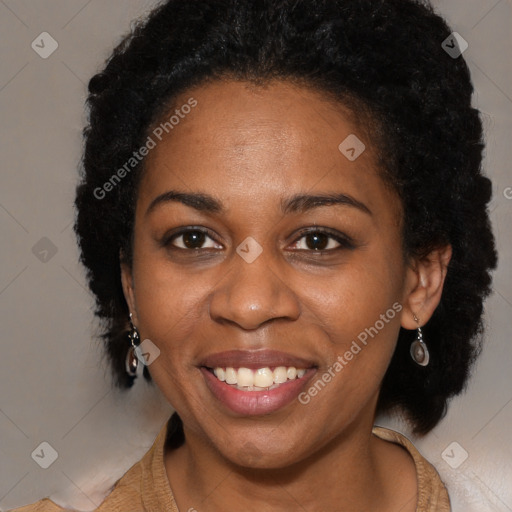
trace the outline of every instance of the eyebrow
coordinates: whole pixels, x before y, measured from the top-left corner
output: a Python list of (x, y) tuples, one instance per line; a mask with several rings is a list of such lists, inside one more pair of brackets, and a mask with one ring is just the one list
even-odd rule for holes
[(145, 213), (146, 216), (156, 209), (159, 205), (171, 202), (178, 202), (202, 212), (213, 213), (221, 213), (225, 210), (220, 202), (208, 194), (198, 193), (185, 193), (171, 190), (156, 197), (151, 203)]
[(339, 205), (349, 206), (357, 209), (367, 214), (372, 215), (371, 210), (362, 202), (344, 193), (335, 193), (333, 194), (318, 194), (314, 195), (302, 194), (295, 195), (282, 201), (281, 206), (283, 213), (303, 213), (314, 208), (326, 206)]
[[(365, 204), (349, 195), (342, 193), (336, 193), (334, 194), (317, 194), (313, 195), (305, 194), (297, 194), (285, 199), (281, 200), (281, 209), (284, 214), (295, 213), (302, 213), (320, 207), (338, 205), (350, 206), (359, 210), (367, 214), (372, 215), (371, 211)], [(151, 203), (146, 211), (146, 216), (152, 212), (160, 205), (172, 202), (178, 202), (202, 212), (213, 213), (223, 213), (225, 209), (221, 202), (216, 199), (212, 196), (204, 193), (186, 193), (171, 190), (156, 197)]]

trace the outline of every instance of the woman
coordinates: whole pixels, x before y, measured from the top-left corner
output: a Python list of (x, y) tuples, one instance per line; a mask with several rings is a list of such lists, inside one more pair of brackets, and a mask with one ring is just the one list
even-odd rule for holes
[[(104, 321), (106, 349), (119, 387), (130, 387), (142, 367), (145, 379), (155, 383), (176, 410), (148, 453), (118, 481), (98, 511), (310, 510), (315, 511), (449, 511), (449, 496), (436, 471), (403, 435), (374, 425), (377, 412), (402, 413), (416, 434), (426, 434), (443, 418), (449, 398), (461, 392), (478, 349), (483, 300), (487, 295), (496, 258), (486, 207), (491, 195), (490, 181), (481, 174), (482, 130), (478, 112), (471, 107), (472, 84), (456, 38), (429, 6), (414, 0), (170, 0), (158, 7), (115, 50), (104, 70), (89, 81), (90, 124), (86, 130), (82, 181), (78, 189), (76, 231), (100, 318)], [(47, 499), (19, 511), (62, 511)]]

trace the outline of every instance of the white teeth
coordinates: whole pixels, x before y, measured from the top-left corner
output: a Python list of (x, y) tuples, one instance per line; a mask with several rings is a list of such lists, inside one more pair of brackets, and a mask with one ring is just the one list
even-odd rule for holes
[(236, 388), (242, 391), (262, 391), (271, 390), (276, 388), (279, 387), (279, 384), (273, 384), (273, 385), (267, 388), (260, 387), (254, 386), (244, 387), (237, 385)]
[(243, 367), (238, 368), (228, 367), (226, 368), (218, 367), (213, 370), (214, 375), (221, 381), (234, 386), (240, 390), (249, 391), (261, 391), (275, 388), (288, 380), (292, 380), (303, 377), (306, 373), (306, 369), (298, 369), (294, 367), (287, 367), (281, 366), (276, 368), (272, 371), (269, 367), (265, 367), (254, 370)]
[(273, 384), (273, 372), (268, 368), (262, 368), (257, 370), (254, 374), (254, 384), (255, 386), (264, 388), (269, 387)]
[(282, 383), (286, 382), (287, 378), (287, 371), (286, 367), (281, 366), (274, 369), (273, 376), (274, 383)]
[(225, 379), (226, 383), (231, 384), (237, 384), (237, 372), (234, 368), (230, 367), (227, 367), (225, 371)]
[(287, 378), (290, 380), (294, 380), (297, 376), (297, 369), (294, 367), (288, 367), (287, 372)]
[(251, 387), (255, 385), (255, 380), (253, 372), (249, 369), (247, 368), (240, 368), (238, 369), (237, 378), (237, 382), (236, 382), (238, 386), (244, 386)]
[(215, 376), (222, 382), (226, 380), (224, 368), (216, 368), (214, 371)]

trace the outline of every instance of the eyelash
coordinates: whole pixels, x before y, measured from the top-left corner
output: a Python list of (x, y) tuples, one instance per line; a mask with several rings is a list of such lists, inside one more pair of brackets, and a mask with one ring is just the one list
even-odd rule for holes
[(299, 231), (299, 235), (292, 244), (294, 244), (309, 235), (315, 234), (318, 235), (324, 235), (328, 237), (328, 239), (336, 241), (339, 245), (339, 246), (333, 249), (316, 250), (312, 249), (299, 249), (296, 251), (306, 251), (314, 254), (317, 253), (323, 254), (345, 249), (355, 249), (355, 242), (348, 236), (336, 231), (334, 231), (328, 228), (313, 227), (311, 228), (306, 228)]
[[(298, 237), (293, 241), (292, 246), (307, 236), (315, 234), (327, 236), (329, 240), (334, 240), (340, 245), (334, 248), (321, 250), (309, 249), (295, 249), (294, 252), (306, 252), (314, 254), (326, 254), (345, 249), (355, 249), (355, 244), (350, 237), (338, 232), (334, 232), (328, 228), (313, 227), (301, 230)], [(193, 249), (173, 246), (173, 242), (177, 239), (189, 233), (200, 233), (205, 235), (218, 245), (212, 232), (206, 228), (190, 226), (170, 235), (164, 237), (162, 241), (162, 246), (174, 251), (198, 252), (206, 250), (210, 250), (213, 248), (197, 248)]]

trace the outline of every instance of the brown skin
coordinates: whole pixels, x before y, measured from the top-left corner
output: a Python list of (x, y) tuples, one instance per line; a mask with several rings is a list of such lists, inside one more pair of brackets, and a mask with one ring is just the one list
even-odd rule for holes
[[(148, 367), (155, 382), (183, 420), (186, 442), (181, 448), (165, 454), (165, 467), (180, 510), (216, 511), (225, 510), (291, 511), (415, 511), (417, 485), (414, 464), (404, 449), (371, 435), (380, 386), (395, 347), (400, 327), (416, 329), (415, 314), (424, 325), (439, 303), (451, 247), (441, 248), (420, 261), (405, 261), (401, 247), (401, 202), (379, 176), (370, 139), (341, 105), (327, 101), (321, 93), (279, 81), (262, 88), (231, 80), (195, 87), (176, 101), (178, 107), (194, 96), (199, 105), (150, 152), (137, 199), (133, 266), (122, 265), (123, 288), (139, 332), (158, 346), (162, 354)], [(197, 365), (205, 355), (232, 349), (278, 349), (315, 362), (318, 367), (313, 383), (347, 350), (359, 333), (376, 322), (396, 301), (404, 307), (324, 389), (305, 406), (296, 400), (275, 413), (256, 417), (241, 417), (226, 410), (211, 394)], [(371, 214), (349, 205), (322, 206), (308, 211), (282, 214), (279, 201), (296, 193), (323, 194), (336, 192), (346, 194), (367, 206)], [(153, 199), (170, 190), (213, 195), (224, 207), (225, 212), (204, 213), (178, 202), (167, 202), (146, 213)], [(165, 247), (159, 242), (174, 229), (199, 225), (212, 231), (200, 250), (183, 249), (184, 237), (175, 238)], [(329, 245), (321, 252), (299, 230), (316, 226), (351, 237), (353, 248), (341, 247), (333, 238), (321, 239)], [(352, 163), (340, 153), (337, 146), (352, 132), (365, 142), (367, 150)], [(263, 253), (250, 265), (235, 252), (238, 245), (250, 235), (263, 247)]]

